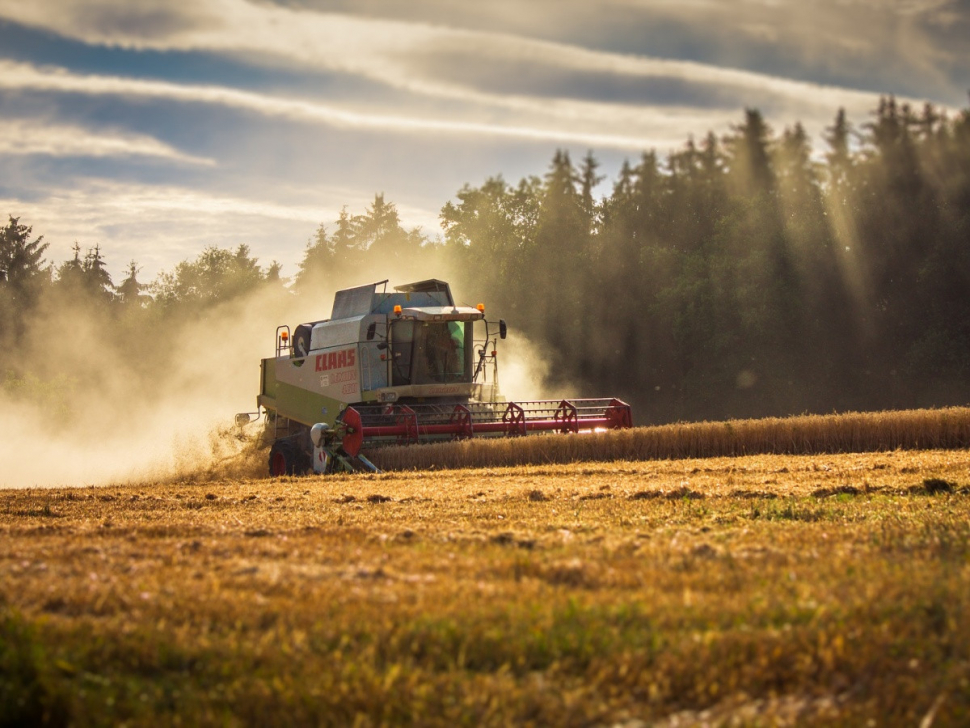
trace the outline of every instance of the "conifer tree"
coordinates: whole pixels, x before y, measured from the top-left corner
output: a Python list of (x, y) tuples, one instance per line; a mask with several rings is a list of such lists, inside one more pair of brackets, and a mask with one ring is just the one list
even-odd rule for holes
[(19, 218), (10, 216), (7, 225), (0, 229), (0, 347), (15, 343), (24, 334), (27, 318), (49, 286), (51, 278), (51, 270), (43, 257), (49, 243), (43, 242), (43, 235), (31, 240), (32, 226), (21, 225)]
[(825, 155), (829, 182), (830, 186), (838, 191), (848, 184), (853, 163), (850, 151), (850, 143), (852, 132), (852, 128), (847, 119), (845, 108), (840, 108), (832, 126), (826, 128), (826, 134), (824, 138), (829, 148)]
[(26, 308), (33, 304), (42, 286), (50, 281), (50, 270), (45, 265), (44, 254), (50, 244), (43, 242), (43, 235), (31, 240), (32, 227), (20, 224), (19, 219), (9, 215), (8, 224), (0, 229), (0, 288), (8, 304)]
[(141, 269), (137, 265), (135, 261), (131, 260), (125, 272), (125, 278), (116, 288), (121, 304), (126, 307), (143, 308), (152, 298), (142, 292), (149, 286), (138, 281), (137, 276)]
[(111, 277), (100, 249), (100, 245), (96, 244), (93, 248), (89, 249), (84, 258), (82, 266), (84, 288), (90, 295), (107, 302), (113, 301), (116, 297)]
[(81, 255), (81, 247), (76, 240), (71, 250), (75, 253), (72, 258), (65, 261), (59, 266), (56, 272), (56, 280), (58, 288), (63, 291), (67, 291), (69, 295), (80, 296), (85, 292), (84, 271), (84, 260)]
[(295, 278), (294, 284), (297, 291), (307, 290), (324, 282), (332, 271), (334, 256), (333, 242), (328, 238), (325, 226), (321, 223), (317, 229), (315, 236), (307, 242), (303, 258), (300, 263), (298, 272)]

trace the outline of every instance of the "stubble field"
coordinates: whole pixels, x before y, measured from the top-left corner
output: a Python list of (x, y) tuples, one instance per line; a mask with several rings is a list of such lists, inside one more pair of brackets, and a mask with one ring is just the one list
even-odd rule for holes
[(787, 455), (534, 466), (344, 477), (231, 480), (0, 493), (0, 724), (422, 725), (651, 725), (735, 724), (960, 725), (970, 719), (970, 451), (898, 451), (860, 455)]

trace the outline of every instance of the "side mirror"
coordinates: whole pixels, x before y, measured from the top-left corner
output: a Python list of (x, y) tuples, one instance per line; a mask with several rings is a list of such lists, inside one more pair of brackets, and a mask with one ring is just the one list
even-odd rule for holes
[(507, 325), (505, 319), (500, 319), (499, 324), (499, 332), (500, 338), (504, 340), (507, 336)]
[(370, 341), (374, 339), (376, 332), (376, 322), (371, 322), (368, 327), (366, 331), (366, 340)]

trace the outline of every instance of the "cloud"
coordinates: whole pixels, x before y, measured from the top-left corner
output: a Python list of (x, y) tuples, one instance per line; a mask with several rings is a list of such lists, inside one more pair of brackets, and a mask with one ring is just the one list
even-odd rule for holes
[[(40, 68), (24, 63), (0, 61), (0, 89), (159, 99), (180, 102), (216, 105), (269, 117), (283, 118), (292, 121), (321, 123), (345, 129), (434, 134), (446, 133), (470, 136), (486, 136), (580, 144), (594, 147), (638, 150), (682, 140), (684, 127), (723, 124), (726, 115), (687, 108), (665, 108), (662, 112), (645, 108), (633, 109), (607, 104), (553, 100), (544, 104), (506, 99), (502, 105), (533, 114), (517, 123), (492, 123), (352, 110), (302, 99), (287, 98), (220, 86), (204, 86), (110, 76), (76, 74), (60, 68)], [(623, 133), (625, 125), (640, 133)], [(488, 100), (488, 94), (478, 100)]]
[(79, 126), (33, 118), (29, 119), (0, 119), (0, 155), (32, 155), (37, 154), (58, 157), (152, 157), (177, 162), (201, 165), (214, 165), (213, 160), (186, 154), (150, 136), (125, 132), (110, 133), (93, 131)]
[[(707, 118), (706, 129), (690, 129), (698, 134), (722, 124), (726, 113), (748, 104), (785, 115), (786, 120), (832, 114), (841, 106), (859, 114), (872, 108), (877, 94), (691, 61), (662, 59), (583, 48), (576, 45), (500, 33), (469, 30), (430, 23), (381, 19), (249, 3), (242, 0), (205, 0), (178, 12), (168, 3), (140, 3), (132, 12), (126, 3), (61, 1), (59, 12), (41, 12), (32, 5), (0, 0), (0, 10), (12, 19), (88, 42), (138, 49), (212, 52), (245, 59), (248, 63), (275, 64), (315, 73), (351, 74), (409, 94), (410, 113), (379, 108), (370, 111), (284, 99), (270, 113), (316, 119), (327, 123), (418, 131), (493, 134), (536, 139), (555, 139), (601, 147), (651, 147), (669, 135), (650, 133), (651, 127), (663, 123), (648, 90), (663, 88), (663, 115)], [(193, 88), (193, 95), (253, 109), (264, 102), (243, 92)], [(800, 20), (804, 14), (792, 3), (756, 3), (739, 0), (727, 3), (753, 22), (754, 10), (790, 13)], [(622, 99), (583, 98), (584, 90), (611, 76)], [(694, 107), (705, 89), (716, 89), (722, 114), (712, 115)], [(520, 78), (537, 73), (561, 94), (535, 94)], [(430, 100), (448, 102), (447, 120), (440, 119), (440, 106), (421, 107)], [(702, 5), (710, 17), (727, 17), (717, 4)], [(686, 13), (681, 6), (662, 4), (653, 12)], [(682, 138), (685, 124), (675, 124)], [(479, 122), (485, 116), (502, 121)], [(160, 85), (154, 91), (170, 93)]]
[[(56, 264), (71, 257), (70, 248), (76, 240), (83, 249), (100, 243), (115, 281), (130, 259), (138, 261), (146, 281), (180, 261), (193, 258), (208, 245), (233, 248), (245, 242), (264, 266), (274, 259), (284, 264), (284, 275), (294, 275), (303, 254), (303, 244), (319, 224), (336, 220), (344, 203), (359, 213), (374, 199), (353, 190), (317, 187), (305, 190), (305, 199), (339, 200), (337, 204), (310, 205), (300, 201), (272, 202), (171, 185), (143, 184), (132, 181), (75, 180), (70, 187), (52, 187), (31, 200), (0, 197), (0, 212), (15, 215), (51, 244), (46, 256)], [(437, 211), (398, 204), (400, 215), (418, 225), (437, 226)]]
[[(631, 27), (640, 33), (637, 42), (653, 45), (659, 53), (677, 54), (686, 49), (695, 59), (811, 80), (896, 95), (914, 95), (941, 103), (958, 104), (964, 100), (970, 32), (970, 5), (964, 0), (818, 0), (808, 3), (785, 0), (722, 0), (698, 3), (658, 2), (651, 0), (605, 0), (607, 7), (599, 8), (606, 19), (615, 14), (638, 19)], [(623, 28), (614, 29), (614, 48), (623, 44)]]
[(970, 5), (964, 0), (941, 0), (930, 2), (879, 0), (816, 0), (808, 4), (786, 0), (603, 0), (593, 3), (583, 0), (535, 0), (527, 4), (514, 0), (493, 0), (486, 4), (452, 4), (442, 11), (440, 4), (415, 2), (404, 4), (355, 0), (341, 3), (328, 1), (326, 6), (343, 5), (350, 12), (388, 15), (441, 23), (556, 42), (628, 56), (698, 61), (704, 64), (865, 91), (910, 96), (953, 105), (964, 104), (970, 25)]

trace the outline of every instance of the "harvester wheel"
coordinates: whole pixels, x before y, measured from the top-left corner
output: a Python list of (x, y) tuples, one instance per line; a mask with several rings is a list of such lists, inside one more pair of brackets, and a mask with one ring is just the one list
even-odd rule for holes
[(285, 440), (279, 440), (272, 445), (269, 456), (269, 473), (276, 478), (284, 475), (295, 475), (302, 474), (306, 469), (303, 457), (295, 443)]

